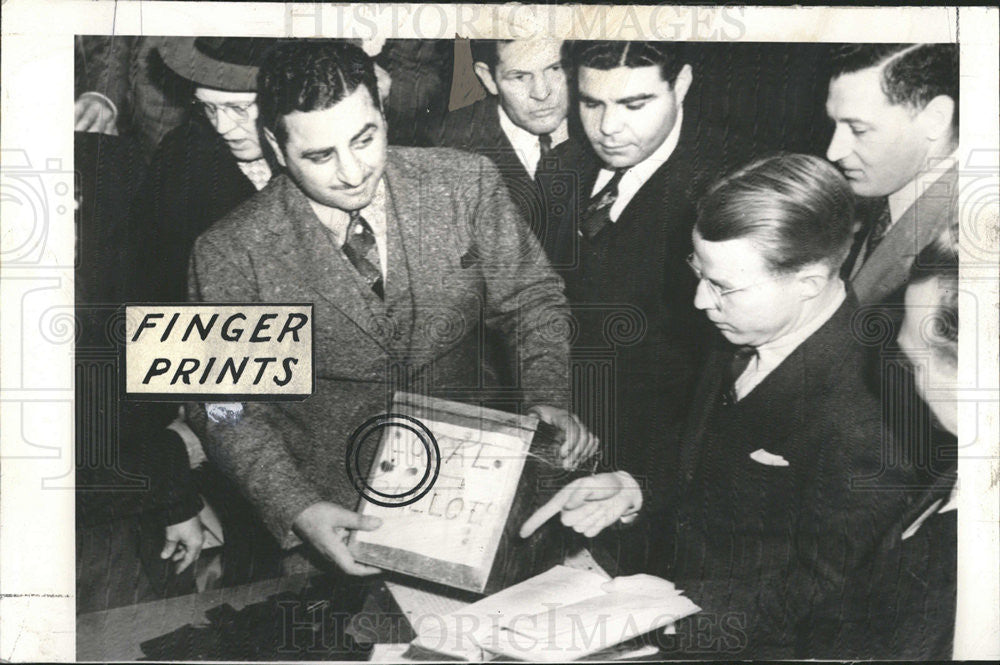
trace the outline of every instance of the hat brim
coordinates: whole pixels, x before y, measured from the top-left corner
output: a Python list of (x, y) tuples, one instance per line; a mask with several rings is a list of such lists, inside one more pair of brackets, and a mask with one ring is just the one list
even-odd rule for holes
[(212, 59), (197, 49), (195, 45), (195, 38), (171, 38), (168, 43), (158, 46), (158, 50), (163, 61), (169, 68), (182, 77), (191, 81), (198, 86), (233, 92), (255, 92), (257, 88), (258, 66), (242, 65)]

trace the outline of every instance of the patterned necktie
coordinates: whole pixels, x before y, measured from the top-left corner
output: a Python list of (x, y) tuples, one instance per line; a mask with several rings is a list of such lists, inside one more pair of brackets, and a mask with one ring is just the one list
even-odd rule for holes
[(379, 267), (380, 263), (375, 237), (369, 224), (358, 211), (351, 211), (345, 241), (342, 248), (345, 255), (373, 291), (380, 299), (384, 299), (383, 278)]
[(726, 377), (727, 384), (727, 388), (723, 395), (723, 403), (728, 406), (737, 403), (737, 396), (735, 386), (736, 382), (747, 368), (750, 362), (757, 354), (756, 348), (751, 346), (743, 346), (736, 350), (730, 363), (729, 370)]
[(582, 216), (581, 225), (581, 231), (588, 240), (592, 240), (605, 228), (611, 223), (610, 214), (610, 209), (618, 197), (618, 186), (626, 170), (622, 169), (616, 171), (609, 181), (590, 201)]
[(888, 199), (885, 199), (880, 207), (878, 215), (871, 227), (866, 243), (865, 260), (866, 262), (884, 238), (891, 224), (891, 218), (888, 203)]
[(265, 187), (269, 181), (271, 176), (271, 170), (265, 158), (261, 158), (252, 162), (240, 162), (240, 168), (254, 186), (258, 192)]
[(540, 152), (538, 162), (536, 163), (535, 174), (536, 180), (538, 174), (541, 170), (546, 157), (552, 152), (552, 139), (551, 134), (543, 134), (538, 136)]

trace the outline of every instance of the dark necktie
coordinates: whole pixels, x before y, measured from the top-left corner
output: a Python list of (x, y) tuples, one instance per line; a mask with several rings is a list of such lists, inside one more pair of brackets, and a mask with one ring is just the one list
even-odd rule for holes
[(540, 152), (538, 163), (536, 163), (535, 174), (536, 179), (541, 170), (546, 157), (552, 152), (552, 139), (551, 134), (543, 134), (538, 136)]
[(870, 230), (866, 243), (866, 248), (864, 260), (867, 261), (871, 255), (884, 238), (888, 230), (891, 223), (891, 218), (887, 199), (885, 199), (880, 207), (878, 216), (875, 219)]
[(726, 389), (723, 395), (723, 403), (728, 406), (737, 403), (737, 396), (735, 388), (735, 383), (747, 368), (750, 362), (757, 354), (756, 348), (751, 346), (744, 346), (738, 348), (735, 352), (730, 364), (726, 379)]
[(592, 240), (596, 236), (611, 223), (610, 214), (610, 209), (618, 197), (618, 186), (626, 170), (622, 169), (616, 171), (609, 181), (590, 201), (581, 218), (581, 231), (588, 240)]
[(363, 216), (357, 211), (351, 211), (345, 241), (342, 248), (346, 256), (372, 290), (380, 299), (384, 299), (383, 280), (379, 267), (380, 263), (375, 237), (370, 226)]

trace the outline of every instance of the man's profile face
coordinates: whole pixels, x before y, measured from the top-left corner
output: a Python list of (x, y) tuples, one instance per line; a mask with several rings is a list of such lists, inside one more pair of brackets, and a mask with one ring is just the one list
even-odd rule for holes
[(937, 421), (942, 427), (952, 433), (957, 434), (957, 403), (953, 392), (957, 382), (957, 365), (952, 359), (946, 358), (935, 346), (948, 342), (933, 339), (936, 329), (932, 317), (938, 314), (938, 305), (941, 295), (941, 287), (937, 277), (912, 283), (907, 287), (904, 298), (905, 313), (897, 340), (898, 345), (905, 354), (913, 367), (916, 375), (915, 386), (919, 394), (929, 406)]
[(256, 123), (258, 112), (256, 101), (257, 96), (255, 92), (233, 92), (197, 87), (194, 95), (209, 122), (225, 142), (229, 150), (238, 161), (254, 161), (263, 157), (261, 145)]
[[(789, 287), (794, 276), (774, 274), (758, 247), (748, 237), (715, 242), (704, 240), (696, 229), (693, 233), (694, 254), (692, 260), (693, 266), (701, 275), (695, 295), (695, 306), (704, 312), (725, 338), (734, 344), (758, 347), (782, 336), (796, 327), (803, 310), (802, 301), (795, 289)], [(713, 288), (723, 292), (732, 289), (740, 289), (716, 299), (711, 292)]]
[(290, 176), (308, 197), (323, 205), (345, 211), (357, 210), (366, 207), (373, 197), (385, 166), (387, 143), (386, 125), (381, 112), (375, 105), (367, 89), (360, 86), (329, 109), (306, 112), (293, 112), (283, 117), (287, 138), (282, 150), (275, 141), (273, 146), (280, 162), (286, 167)]
[(557, 129), (567, 116), (569, 100), (566, 74), (561, 61), (562, 40), (532, 40), (502, 43), (497, 46), (499, 60), (494, 73), (483, 63), (479, 63), (477, 71), (484, 84), (492, 94), (497, 95), (501, 106), (513, 123), (535, 135), (548, 134)]
[(634, 166), (652, 154), (665, 140), (674, 126), (691, 78), (690, 67), (686, 66), (673, 86), (663, 79), (658, 66), (632, 68), (622, 67), (604, 70), (581, 66), (578, 73), (581, 121), (586, 134), (596, 153), (611, 168), (622, 168)]
[(835, 123), (834, 134), (827, 151), (827, 158), (839, 166), (856, 194), (869, 197), (886, 196), (899, 190), (916, 176), (926, 165), (930, 145), (913, 110), (905, 106), (891, 104), (881, 88), (881, 68), (873, 67), (842, 75), (831, 80), (826, 105), (827, 114)]

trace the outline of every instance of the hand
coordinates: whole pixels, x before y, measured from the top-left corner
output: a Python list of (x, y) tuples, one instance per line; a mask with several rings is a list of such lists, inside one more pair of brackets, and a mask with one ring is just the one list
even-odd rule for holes
[(348, 574), (357, 575), (369, 575), (379, 573), (380, 569), (362, 564), (356, 562), (347, 545), (348, 530), (376, 530), (381, 524), (381, 520), (377, 517), (361, 515), (329, 502), (322, 501), (311, 505), (300, 513), (293, 522), (293, 530), (304, 540), (308, 542), (324, 556)]
[(80, 95), (74, 105), (75, 121), (74, 131), (100, 133), (111, 135), (117, 135), (116, 121), (117, 117), (117, 111), (103, 95), (88, 92)]
[(170, 559), (176, 563), (175, 572), (179, 574), (189, 567), (199, 556), (204, 543), (204, 528), (198, 515), (180, 523), (165, 527), (165, 543), (160, 555), (161, 559)]
[(642, 494), (635, 480), (626, 471), (610, 472), (580, 478), (570, 483), (558, 492), (523, 524), (519, 533), (522, 538), (527, 538), (540, 526), (557, 513), (561, 513), (562, 523), (589, 538), (593, 538), (605, 528), (619, 519), (637, 513), (642, 504)]
[(558, 428), (564, 433), (565, 439), (559, 450), (559, 454), (564, 469), (574, 469), (595, 454), (601, 441), (590, 432), (575, 415), (566, 410), (555, 407), (541, 405), (532, 407), (529, 412), (534, 413), (543, 421)]

